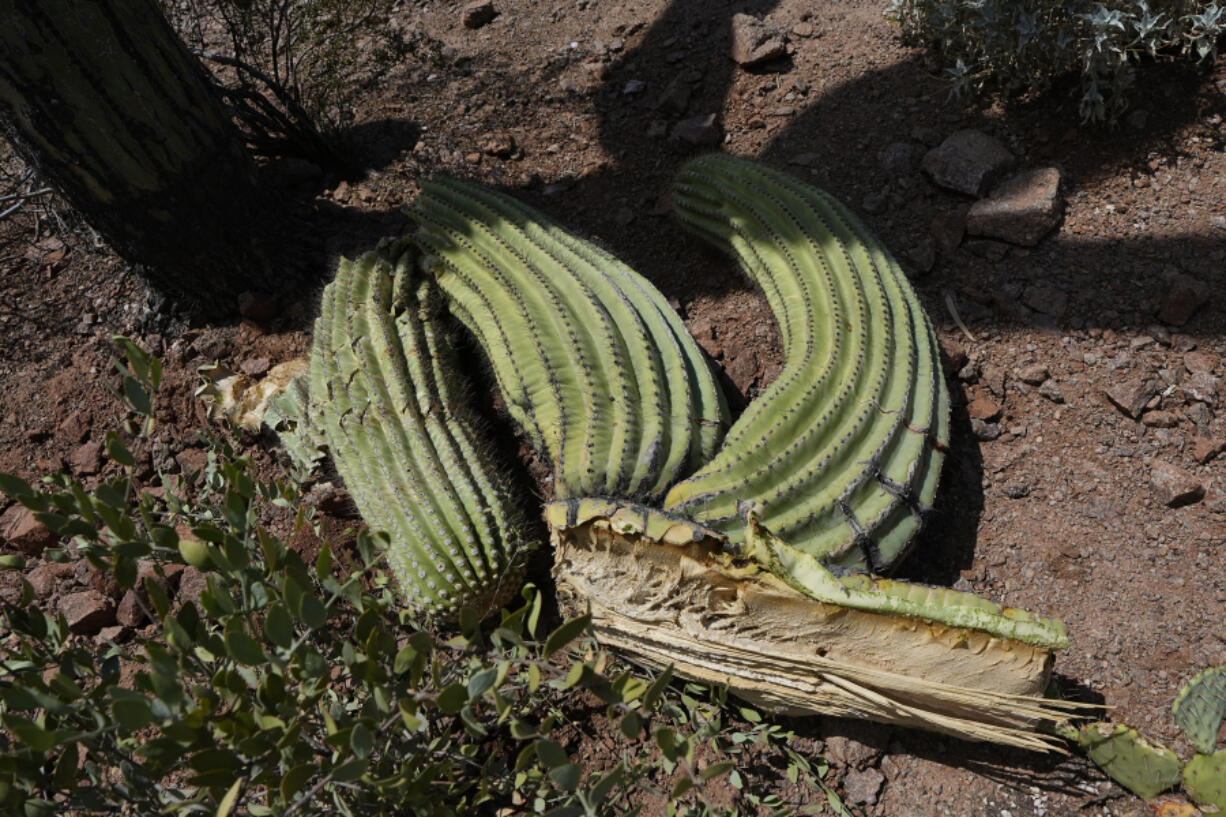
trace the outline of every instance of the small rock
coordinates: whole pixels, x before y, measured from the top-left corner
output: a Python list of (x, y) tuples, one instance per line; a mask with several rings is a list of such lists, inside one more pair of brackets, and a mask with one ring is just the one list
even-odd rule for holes
[(886, 745), (886, 733), (876, 724), (857, 724), (854, 733), (865, 740), (846, 735), (829, 735), (824, 738), (824, 756), (832, 764), (849, 770), (869, 768), (883, 753), (881, 746)]
[(1059, 385), (1054, 380), (1048, 379), (1041, 384), (1038, 389), (1038, 393), (1043, 397), (1057, 404), (1065, 404), (1065, 398)]
[(1158, 318), (1169, 325), (1183, 326), (1209, 297), (1209, 288), (1203, 282), (1184, 274), (1177, 274), (1169, 277), (1166, 297), (1157, 313)]
[(877, 803), (878, 796), (884, 784), (885, 779), (883, 774), (877, 769), (870, 768), (866, 770), (852, 770), (845, 775), (843, 781), (845, 798), (853, 804), (858, 805), (871, 805)]
[(971, 424), (972, 434), (976, 440), (982, 442), (993, 441), (999, 438), (1002, 432), (1001, 424), (997, 423), (992, 423), (977, 419), (971, 419), (970, 424)]
[(787, 52), (785, 39), (779, 29), (773, 24), (742, 13), (733, 16), (731, 23), (731, 56), (736, 63), (744, 67), (756, 66), (785, 56)]
[(970, 418), (985, 421), (995, 420), (1001, 415), (1002, 407), (991, 399), (984, 397), (978, 397), (967, 404), (967, 413)]
[(1199, 427), (1206, 427), (1212, 423), (1214, 416), (1212, 411), (1204, 402), (1193, 402), (1185, 408), (1184, 412), (1187, 418), (1195, 425)]
[(69, 442), (76, 443), (84, 442), (89, 433), (89, 428), (81, 412), (77, 410), (69, 414), (59, 425), (56, 430), (57, 435)]
[(1203, 484), (1192, 474), (1170, 463), (1159, 460), (1154, 463), (1151, 470), (1151, 482), (1157, 491), (1162, 502), (1169, 507), (1177, 507), (1197, 502), (1204, 497), (1205, 490)]
[(188, 448), (177, 453), (174, 458), (181, 470), (185, 474), (200, 471), (207, 465), (208, 459), (208, 453), (202, 449)]
[(628, 81), (623, 88), (622, 94), (627, 95), (635, 95), (642, 92), (646, 87), (645, 81), (633, 79)]
[(914, 172), (919, 159), (918, 153), (922, 149), (912, 143), (900, 142), (895, 142), (888, 145), (877, 154), (882, 169), (889, 173), (902, 176)]
[(1194, 350), (1185, 354), (1183, 360), (1184, 365), (1188, 372), (1192, 374), (1201, 373), (1210, 373), (1216, 368), (1217, 362), (1216, 357), (1211, 353), (1201, 350)]
[(1163, 410), (1148, 411), (1144, 413), (1141, 419), (1142, 423), (1148, 427), (1157, 428), (1175, 428), (1179, 423), (1179, 418), (1175, 413)]
[(1044, 284), (1038, 284), (1027, 287), (1022, 299), (1025, 305), (1038, 312), (1058, 318), (1064, 315), (1068, 302), (1068, 295), (1063, 290)]
[(1194, 401), (1198, 401), (1212, 407), (1217, 405), (1220, 393), (1220, 379), (1208, 372), (1198, 372), (1189, 376), (1185, 382), (1180, 387), (1186, 397)]
[(100, 643), (113, 642), (117, 643), (126, 640), (126, 636), (130, 633), (130, 629), (120, 625), (111, 625), (113, 626), (104, 627), (99, 630), (95, 637), (96, 641)]
[(44, 600), (53, 594), (58, 584), (65, 578), (73, 573), (73, 567), (69, 564), (55, 562), (40, 565), (30, 570), (26, 577), (33, 589), (36, 597)]
[(1199, 464), (1206, 464), (1211, 461), (1224, 450), (1226, 450), (1226, 441), (1220, 440), (1212, 440), (1198, 436), (1193, 438), (1191, 448), (1191, 455)]
[(16, 504), (7, 509), (0, 517), (0, 540), (26, 556), (40, 556), (45, 548), (52, 546), (57, 542), (57, 538), (53, 532), (35, 518), (33, 511), (20, 504)]
[(945, 255), (951, 254), (961, 243), (965, 235), (965, 221), (967, 213), (966, 208), (959, 208), (952, 211), (940, 212), (933, 216), (930, 225), (930, 231), (936, 243), (938, 249)]
[(510, 134), (504, 133), (490, 134), (480, 145), (481, 151), (487, 155), (502, 159), (510, 159), (517, 149), (516, 141)]
[(794, 25), (790, 31), (797, 36), (803, 38), (808, 38), (813, 36), (815, 32), (814, 26), (807, 22), (801, 22)]
[(264, 375), (271, 367), (271, 363), (268, 357), (247, 358), (240, 363), (239, 368), (242, 373), (252, 377), (258, 377)]
[(819, 168), (822, 164), (822, 158), (820, 154), (814, 153), (803, 153), (792, 156), (789, 160), (789, 164), (812, 168)]
[(968, 251), (977, 256), (994, 262), (1002, 260), (1009, 253), (1009, 245), (998, 241), (983, 239), (968, 240), (965, 245)]
[(718, 144), (723, 136), (715, 113), (683, 119), (674, 126), (671, 136), (672, 140), (684, 142), (696, 146), (714, 146)]
[(73, 450), (68, 459), (69, 467), (76, 476), (87, 476), (99, 473), (102, 465), (102, 443), (98, 441), (84, 443)]
[(875, 193), (871, 193), (865, 196), (862, 201), (862, 209), (869, 214), (880, 214), (886, 211), (889, 198), (888, 190), (883, 190)]
[(59, 600), (58, 609), (67, 622), (70, 632), (77, 634), (93, 634), (115, 622), (115, 608), (113, 600), (93, 589), (68, 594)]
[(122, 625), (130, 627), (139, 627), (145, 622), (146, 617), (141, 605), (141, 601), (135, 589), (129, 589), (124, 594), (118, 606), (115, 616), (117, 622)]
[(461, 22), (464, 27), (470, 29), (478, 29), (491, 22), (499, 14), (493, 3), (488, 0), (474, 0), (463, 7), (461, 14)]
[(660, 113), (670, 116), (683, 114), (688, 106), (691, 94), (691, 86), (682, 75), (678, 75), (667, 87), (657, 102), (656, 108)]
[(1106, 397), (1129, 417), (1138, 418), (1148, 403), (1160, 390), (1159, 381), (1151, 379), (1138, 378), (1116, 384), (1104, 391)]
[(939, 186), (974, 196), (979, 196), (1015, 161), (1012, 153), (999, 141), (977, 130), (968, 129), (955, 132), (926, 154), (921, 163), (922, 170)]
[(180, 576), (179, 585), (176, 599), (177, 605), (196, 602), (207, 585), (207, 573), (191, 566), (186, 566)]
[(998, 366), (986, 364), (981, 367), (981, 373), (982, 381), (993, 394), (999, 398), (1003, 398), (1005, 394), (1005, 389), (1007, 381), (1007, 375), (1004, 369)]
[(968, 363), (969, 359), (966, 349), (958, 340), (951, 338), (940, 338), (939, 343), (940, 356), (944, 371), (952, 374), (960, 372)]
[(928, 236), (907, 250), (907, 255), (909, 259), (920, 273), (926, 273), (931, 271), (935, 265), (936, 259), (936, 240)]
[(1031, 487), (1028, 483), (1021, 481), (1007, 483), (1002, 489), (1002, 493), (1007, 497), (1013, 499), (1020, 499), (1028, 496), (1031, 491)]
[(1062, 213), (1062, 201), (1059, 190), (1060, 172), (1051, 167), (1025, 171), (1013, 176), (994, 188), (990, 196), (972, 204), (967, 216), (966, 227), (969, 234), (993, 237), (1024, 246), (1034, 246), (1048, 232), (1059, 223)]
[(1017, 377), (1024, 383), (1035, 386), (1040, 385), (1049, 378), (1049, 371), (1046, 366), (1040, 363), (1036, 363), (1025, 367), (1017, 373)]
[(617, 209), (614, 214), (614, 221), (620, 226), (627, 226), (634, 220), (635, 214), (631, 208), (623, 206)]
[(726, 363), (726, 372), (729, 378), (742, 393), (748, 393), (750, 388), (756, 380), (758, 369), (758, 361), (756, 353), (751, 350), (746, 350)]

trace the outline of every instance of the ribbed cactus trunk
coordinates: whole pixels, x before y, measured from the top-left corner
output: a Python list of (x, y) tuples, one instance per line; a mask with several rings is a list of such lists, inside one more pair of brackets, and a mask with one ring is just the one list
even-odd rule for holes
[(151, 0), (0, 0), (0, 127), (7, 138), (125, 259), (144, 265), (146, 275), (157, 288), (214, 316), (235, 311), (237, 294), (245, 290), (276, 291), (284, 286), (261, 262), (252, 242), (267, 224), (268, 198), (257, 186), (253, 163), (205, 70), (183, 45)]

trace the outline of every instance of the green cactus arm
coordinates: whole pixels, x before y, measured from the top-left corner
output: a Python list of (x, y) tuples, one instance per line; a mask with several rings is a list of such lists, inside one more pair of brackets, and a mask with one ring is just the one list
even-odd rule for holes
[(1078, 742), (1093, 762), (1115, 781), (1145, 800), (1150, 800), (1179, 783), (1182, 764), (1177, 756), (1169, 749), (1140, 735), (1135, 729), (1122, 725), (1106, 723), (1091, 723), (1071, 732), (1070, 737)]
[(1063, 621), (1033, 615), (1025, 610), (1004, 607), (981, 597), (948, 589), (901, 582), (859, 574), (836, 576), (816, 558), (790, 545), (764, 528), (751, 509), (747, 514), (746, 539), (743, 545), (730, 548), (736, 555), (760, 565), (799, 592), (817, 601), (858, 610), (920, 619), (953, 627), (979, 631), (1049, 650), (1062, 650), (1069, 646)]
[(522, 575), (522, 553), (530, 542), (527, 525), (509, 488), (510, 480), (486, 457), (479, 427), (461, 406), (457, 367), (437, 309), (423, 308), (423, 301), (439, 298), (416, 270), (412, 246), (402, 242), (384, 245), (354, 262), (342, 260), (335, 281), (326, 288), (312, 346), (310, 412), (318, 420), (338, 471), (371, 529), (389, 535), (388, 562), (412, 609), (430, 615), (453, 615), (461, 604), (477, 607), (480, 612), (494, 609), (514, 591)]
[(423, 249), (427, 267), (434, 272), (455, 316), (468, 326), (486, 353), (513, 418), (522, 423), (530, 440), (554, 467), (554, 488), (556, 496), (613, 495), (652, 499), (697, 465), (696, 456), (710, 455), (727, 423), (727, 410), (700, 350), (648, 282), (595, 247), (568, 234), (540, 214), (499, 194), (450, 180), (425, 184), (412, 214), (419, 226), (413, 238)]
[(948, 400), (940, 374), (935, 338), (920, 305), (897, 265), (847, 210), (824, 194), (785, 175), (727, 156), (706, 156), (689, 162), (678, 176), (673, 200), (682, 223), (711, 243), (736, 255), (748, 275), (761, 285), (781, 327), (788, 358), (778, 377), (731, 428), (717, 456), (697, 473), (670, 489), (664, 507), (719, 529), (735, 543), (746, 535), (738, 508), (746, 500), (761, 504), (764, 522), (799, 549), (830, 562), (859, 570), (884, 569), (900, 559), (934, 496), (947, 436)]
[(1196, 750), (1203, 755), (1214, 751), (1223, 720), (1226, 716), (1226, 666), (1219, 666), (1201, 671), (1183, 687), (1172, 704), (1173, 715), (1176, 723), (1185, 733)]

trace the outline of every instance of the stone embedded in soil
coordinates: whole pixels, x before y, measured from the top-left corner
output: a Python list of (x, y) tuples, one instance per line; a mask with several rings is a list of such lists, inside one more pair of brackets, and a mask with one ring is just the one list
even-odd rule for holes
[(955, 132), (926, 154), (920, 164), (923, 170), (938, 186), (977, 197), (981, 196), (1014, 161), (1013, 155), (1004, 145), (994, 138), (977, 130), (968, 129)]
[(1140, 417), (1141, 413), (1149, 402), (1160, 391), (1160, 384), (1157, 380), (1145, 378), (1135, 378), (1130, 380), (1114, 384), (1104, 391), (1107, 398), (1124, 413), (1135, 419)]
[(878, 153), (879, 162), (883, 170), (897, 176), (909, 175), (914, 172), (919, 161), (922, 148), (912, 143), (904, 142), (895, 142), (888, 145)]
[(1062, 390), (1055, 380), (1047, 379), (1038, 387), (1038, 394), (1054, 403), (1061, 404), (1065, 403), (1065, 397)]
[(476, 0), (465, 5), (461, 12), (461, 24), (468, 29), (478, 29), (493, 21), (498, 14), (498, 12), (493, 3), (486, 0)]
[(871, 768), (864, 770), (853, 770), (847, 773), (844, 777), (843, 783), (845, 799), (854, 805), (875, 805), (885, 781), (884, 775), (876, 769)]
[(1181, 384), (1180, 388), (1188, 399), (1202, 403), (1212, 407), (1216, 406), (1219, 399), (1221, 383), (1220, 379), (1208, 372), (1198, 372), (1193, 374)]
[(30, 570), (26, 577), (38, 599), (46, 599), (52, 595), (61, 581), (74, 573), (74, 567), (69, 563), (52, 563), (40, 565)]
[(683, 114), (689, 104), (691, 93), (691, 85), (683, 75), (678, 75), (670, 83), (657, 101), (655, 109), (661, 113), (670, 116)]
[(983, 397), (978, 397), (967, 404), (967, 410), (968, 416), (972, 419), (987, 421), (993, 420), (999, 417), (1002, 411), (1001, 406), (989, 398)]
[(1207, 372), (1211, 373), (1216, 368), (1217, 362), (1216, 357), (1211, 353), (1201, 350), (1193, 350), (1185, 354), (1183, 358), (1184, 365), (1188, 372), (1192, 374)]
[(1209, 287), (1200, 280), (1184, 274), (1169, 275), (1165, 298), (1157, 314), (1158, 318), (1168, 324), (1179, 326), (1184, 325), (1201, 306), (1208, 300), (1210, 293)]
[(961, 243), (965, 235), (965, 225), (967, 212), (967, 208), (958, 208), (951, 211), (939, 212), (932, 217), (930, 224), (930, 232), (940, 252), (947, 255), (953, 252)]
[(1067, 309), (1068, 295), (1062, 290), (1046, 284), (1036, 284), (1027, 287), (1022, 299), (1023, 303), (1029, 308), (1046, 315), (1057, 317), (1062, 317)]
[(75, 634), (92, 634), (115, 622), (115, 606), (112, 599), (92, 589), (69, 594), (61, 598), (57, 606), (60, 613), (64, 616), (70, 631)]
[(767, 21), (757, 19), (747, 14), (739, 13), (733, 16), (731, 23), (731, 56), (736, 63), (744, 67), (756, 66), (785, 56), (787, 52), (785, 40), (777, 26)]
[(1214, 440), (1199, 436), (1195, 436), (1192, 441), (1190, 454), (1197, 462), (1203, 464), (1207, 464), (1226, 449), (1226, 440)]
[(1179, 418), (1175, 413), (1163, 410), (1146, 411), (1141, 418), (1142, 423), (1148, 427), (1155, 428), (1175, 428), (1179, 423)]
[(0, 517), (0, 538), (10, 547), (28, 556), (39, 556), (44, 549), (57, 543), (57, 538), (53, 532), (35, 518), (33, 511), (18, 503), (10, 507)]
[(1027, 366), (1017, 372), (1018, 379), (1029, 385), (1038, 386), (1048, 379), (1049, 375), (1049, 370), (1044, 364), (1036, 363)]
[(1002, 429), (999, 423), (987, 422), (977, 419), (972, 418), (970, 422), (973, 436), (977, 440), (982, 442), (993, 441), (999, 438), (1002, 433)]
[(129, 589), (124, 593), (116, 611), (116, 619), (119, 624), (130, 627), (137, 627), (143, 624), (146, 618), (142, 604), (142, 600), (135, 589)]
[(1059, 192), (1060, 174), (1057, 169), (1049, 167), (1024, 171), (1011, 177), (995, 187), (989, 196), (973, 204), (967, 214), (966, 229), (969, 234), (1001, 239), (1014, 244), (1033, 246), (1047, 233), (1058, 224), (1062, 213), (1062, 199)]
[(907, 257), (919, 273), (926, 273), (931, 271), (935, 265), (937, 244), (934, 238), (928, 236), (906, 250)]
[(483, 153), (502, 159), (511, 158), (515, 153), (518, 146), (513, 136), (507, 133), (498, 133), (490, 135), (483, 139), (480, 146)]
[(102, 444), (99, 440), (82, 444), (71, 452), (68, 459), (68, 463), (71, 470), (76, 476), (88, 476), (97, 474), (101, 470), (102, 462)]
[(86, 439), (89, 433), (89, 427), (80, 410), (76, 410), (71, 413), (57, 426), (56, 433), (61, 439), (73, 443), (81, 443)]
[(1154, 463), (1151, 469), (1151, 484), (1155, 487), (1162, 502), (1172, 508), (1194, 503), (1202, 499), (1205, 493), (1205, 487), (1196, 476), (1183, 469), (1168, 462), (1159, 460)]
[(721, 131), (716, 114), (712, 113), (681, 120), (674, 126), (671, 137), (674, 141), (678, 141), (697, 146), (715, 146), (721, 141)]
[(238, 367), (243, 374), (253, 377), (258, 377), (266, 374), (271, 367), (271, 362), (269, 358), (265, 357), (245, 358)]
[(207, 573), (191, 566), (184, 568), (180, 575), (178, 591), (176, 599), (179, 605), (190, 602), (196, 602), (207, 585)]

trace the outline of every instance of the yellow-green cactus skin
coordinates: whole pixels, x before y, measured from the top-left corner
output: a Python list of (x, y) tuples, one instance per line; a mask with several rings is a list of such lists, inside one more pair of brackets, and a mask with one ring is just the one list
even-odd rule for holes
[(746, 540), (742, 506), (752, 502), (763, 525), (792, 546), (830, 565), (858, 571), (885, 571), (904, 555), (935, 495), (948, 436), (949, 401), (941, 373), (936, 338), (920, 303), (897, 263), (850, 211), (826, 194), (791, 177), (754, 163), (719, 154), (690, 160), (679, 172), (672, 197), (680, 222), (710, 244), (736, 257), (746, 274), (761, 287), (780, 327), (787, 360), (776, 378), (731, 427), (717, 456), (668, 492), (663, 507), (725, 533), (734, 547)]
[(497, 609), (520, 587), (525, 553), (531, 548), (530, 529), (513, 495), (509, 476), (495, 465), (480, 423), (469, 410), (436, 283), (418, 272), (413, 246), (406, 242), (386, 244), (354, 261), (342, 260), (335, 279), (325, 290), (311, 353), (308, 413), (324, 441), (368, 527), (389, 535), (388, 561), (411, 609), (427, 615), (452, 616), (465, 604), (482, 614)]

